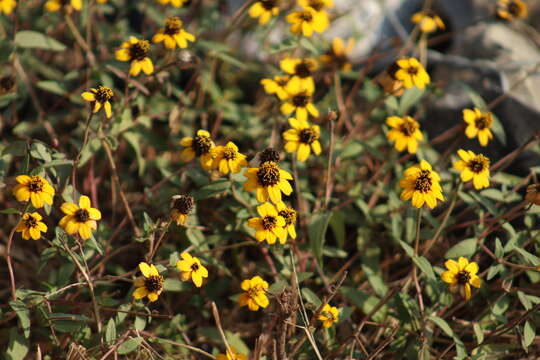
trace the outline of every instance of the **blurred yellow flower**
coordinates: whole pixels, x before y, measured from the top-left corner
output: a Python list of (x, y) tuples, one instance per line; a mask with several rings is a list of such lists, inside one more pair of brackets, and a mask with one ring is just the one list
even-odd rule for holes
[(214, 142), (212, 140), (209, 132), (205, 130), (198, 130), (196, 136), (192, 137), (185, 137), (180, 141), (180, 145), (185, 148), (180, 155), (181, 159), (185, 162), (189, 162), (196, 156), (200, 158), (200, 162), (203, 169), (207, 170), (211, 170), (213, 162), (213, 150), (215, 146)]
[(407, 148), (408, 152), (412, 154), (416, 153), (418, 144), (418, 141), (423, 141), (423, 135), (420, 129), (419, 123), (409, 116), (402, 117), (391, 116), (386, 119), (386, 124), (392, 128), (387, 134), (387, 137), (390, 141), (395, 143), (395, 149), (401, 152)]
[(264, 89), (267, 94), (276, 94), (280, 100), (287, 99), (288, 95), (285, 89), (288, 82), (290, 78), (287, 74), (283, 76), (276, 76), (272, 79), (262, 79), (261, 84), (263, 85)]
[(444, 282), (449, 284), (449, 289), (453, 294), (459, 290), (461, 295), (465, 300), (469, 300), (471, 296), (471, 285), (479, 289), (481, 285), (481, 279), (476, 275), (479, 269), (477, 262), (469, 262), (465, 257), (460, 257), (457, 262), (453, 260), (446, 260), (445, 265), (448, 270), (442, 273), (441, 278)]
[(287, 230), (284, 228), (286, 223), (283, 217), (279, 215), (277, 208), (270, 203), (265, 203), (257, 207), (257, 210), (260, 216), (248, 219), (248, 226), (256, 230), (255, 239), (260, 242), (267, 241), (268, 244), (274, 244), (278, 238), (281, 244), (285, 244), (287, 237)]
[(521, 19), (526, 17), (528, 14), (528, 8), (526, 3), (521, 0), (498, 0), (496, 14), (498, 18), (505, 20)]
[(189, 214), (192, 210), (194, 205), (194, 197), (187, 195), (174, 195), (172, 198), (171, 210), (170, 211), (170, 216), (173, 221), (175, 221), (178, 226), (184, 225), (187, 218)]
[(225, 146), (218, 146), (214, 148), (213, 153), (214, 158), (212, 167), (219, 170), (223, 174), (234, 173), (240, 172), (241, 168), (245, 167), (249, 164), (246, 160), (246, 156), (242, 154), (238, 151), (238, 147), (232, 142), (228, 142)]
[(139, 263), (139, 268), (143, 276), (138, 278), (134, 280), (134, 285), (137, 289), (133, 293), (133, 297), (138, 300), (147, 297), (152, 302), (156, 301), (163, 290), (164, 279), (162, 275), (160, 275), (156, 267), (152, 264), (148, 264), (144, 262)]
[(411, 18), (412, 22), (419, 25), (420, 31), (427, 33), (432, 33), (438, 30), (444, 30), (445, 26), (443, 22), (439, 16), (431, 12), (421, 11), (414, 14)]
[(160, 3), (164, 5), (169, 4), (169, 3), (175, 7), (179, 8), (189, 1), (190, 0), (156, 0)]
[(531, 203), (536, 205), (540, 205), (540, 184), (532, 184), (527, 187), (526, 192), (525, 200)]
[(316, 32), (321, 33), (325, 31), (329, 24), (328, 17), (324, 11), (318, 12), (311, 8), (312, 7), (308, 7), (302, 10), (293, 12), (289, 14), (286, 18), (287, 22), (291, 23), (291, 32), (295, 34), (301, 34), (307, 37), (311, 37), (315, 31)]
[(478, 155), (471, 151), (470, 152), (462, 149), (458, 150), (458, 154), (461, 159), (454, 163), (454, 168), (460, 171), (461, 180), (465, 182), (472, 180), (474, 185), (475, 189), (479, 190), (483, 188), (487, 188), (489, 184), (490, 169), (489, 171), (490, 162), (489, 158), (481, 154)]
[(62, 204), (61, 211), (66, 215), (60, 220), (59, 225), (65, 230), (67, 234), (72, 235), (78, 233), (83, 240), (89, 239), (93, 230), (97, 228), (97, 221), (101, 219), (101, 212), (97, 209), (91, 207), (90, 199), (86, 196), (82, 195), (79, 200), (79, 205), (72, 203), (66, 202)]
[(248, 306), (249, 310), (254, 311), (258, 311), (260, 307), (265, 308), (269, 305), (269, 301), (266, 295), (266, 291), (268, 288), (268, 283), (259, 276), (255, 276), (250, 279), (246, 279), (241, 282), (241, 287), (245, 292), (241, 294), (238, 300), (240, 306)]
[(307, 121), (309, 113), (314, 117), (319, 117), (319, 112), (316, 107), (312, 103), (312, 92), (297, 79), (291, 79), (287, 85), (286, 90), (289, 96), (281, 106), (281, 111), (285, 116), (295, 112), (296, 118), (300, 121)]
[(263, 25), (267, 23), (273, 16), (277, 16), (279, 12), (279, 0), (259, 0), (252, 5), (249, 9), (248, 13), (251, 18), (258, 18), (259, 24)]
[(471, 139), (477, 137), (481, 146), (485, 147), (488, 143), (493, 137), (493, 135), (490, 130), (493, 122), (492, 116), (493, 115), (489, 112), (482, 113), (478, 108), (471, 109), (463, 109), (463, 117), (464, 121), (468, 124), (465, 130), (466, 136)]
[(16, 228), (16, 232), (21, 232), (23, 239), (27, 240), (31, 238), (37, 240), (41, 238), (41, 232), (47, 232), (48, 228), (42, 221), (42, 216), (36, 212), (31, 213), (24, 213), (19, 223)]
[(396, 79), (396, 72), (401, 69), (397, 64), (397, 62), (393, 62), (387, 69), (377, 76), (376, 80), (378, 84), (382, 87), (386, 94), (398, 97), (404, 94), (404, 88), (403, 81)]
[(187, 281), (192, 280), (196, 287), (201, 287), (203, 282), (203, 278), (208, 278), (208, 270), (202, 265), (200, 261), (197, 257), (192, 257), (188, 252), (183, 252), (181, 255), (181, 260), (176, 263), (176, 267), (181, 271), (181, 277), (182, 281)]
[(246, 191), (256, 191), (257, 200), (262, 203), (267, 201), (269, 199), (276, 204), (282, 201), (281, 191), (286, 195), (290, 195), (292, 192), (292, 188), (288, 181), (293, 179), (291, 175), (284, 170), (280, 169), (277, 163), (272, 161), (267, 161), (260, 164), (258, 168), (250, 168), (245, 171), (244, 175), (247, 179), (243, 186)]
[(319, 155), (321, 152), (321, 146), (319, 141), (320, 133), (320, 129), (318, 125), (310, 125), (306, 120), (302, 121), (294, 118), (289, 118), (289, 123), (292, 128), (283, 133), (283, 137), (286, 142), (284, 147), (286, 152), (291, 153), (296, 152), (298, 161), (302, 162), (306, 161), (312, 150), (315, 155)]
[(437, 199), (444, 201), (444, 198), (442, 194), (442, 189), (439, 182), (440, 178), (437, 172), (433, 170), (430, 164), (426, 160), (421, 160), (420, 164), (413, 166), (404, 171), (404, 176), (399, 183), (400, 187), (404, 189), (400, 196), (401, 200), (407, 201), (412, 199), (412, 204), (414, 207), (421, 208), (426, 203), (432, 210), (437, 204)]
[(237, 353), (235, 348), (231, 346), (230, 347), (230, 351), (233, 353), (231, 354), (227, 351), (226, 350), (226, 354), (220, 354), (216, 355), (215, 360), (247, 360), (247, 356), (246, 355)]
[(312, 7), (315, 11), (319, 12), (323, 10), (325, 10), (325, 8), (332, 8), (334, 7), (333, 0), (298, 0), (298, 5), (299, 5), (304, 8)]
[(311, 58), (291, 58), (287, 57), (280, 61), (280, 68), (284, 71), (291, 76), (291, 80), (295, 79), (294, 80), (299, 82), (301, 86), (311, 93), (313, 93), (315, 89), (315, 84), (313, 78), (313, 73), (318, 69), (318, 64), (316, 60)]
[(50, 12), (54, 12), (59, 11), (64, 6), (67, 12), (71, 12), (73, 9), (79, 11), (81, 10), (83, 5), (83, 1), (81, 0), (48, 0), (45, 4), (45, 9)]
[(195, 36), (189, 33), (182, 28), (182, 24), (181, 20), (177, 17), (171, 17), (166, 20), (165, 27), (159, 30), (157, 34), (153, 36), (153, 43), (164, 42), (166, 48), (171, 49), (175, 49), (177, 46), (181, 48), (188, 48), (188, 41), (192, 42), (196, 40)]
[(333, 324), (339, 321), (339, 310), (335, 307), (328, 305), (330, 304), (325, 304), (322, 309), (320, 315), (318, 316), (318, 320), (322, 321), (324, 327), (327, 328), (331, 327)]
[(16, 6), (17, 5), (16, 0), (0, 0), (0, 12), (1, 12), (7, 15), (11, 14), (13, 10)]
[(31, 201), (33, 207), (37, 209), (43, 207), (45, 203), (49, 205), (52, 205), (55, 192), (54, 188), (49, 184), (47, 180), (40, 176), (18, 175), (15, 180), (20, 184), (15, 185), (12, 192), (18, 202), (22, 202)]
[(292, 239), (296, 239), (296, 231), (295, 229), (297, 214), (295, 210), (286, 206), (283, 202), (279, 202), (276, 206), (278, 211), (278, 215), (284, 218), (285, 222), (284, 228)]
[(403, 58), (396, 61), (396, 63), (399, 69), (395, 73), (395, 78), (403, 82), (404, 87), (408, 89), (414, 86), (422, 90), (426, 85), (430, 83), (430, 78), (428, 74), (425, 70), (421, 63), (415, 58)]
[(105, 111), (107, 118), (111, 118), (112, 114), (112, 109), (110, 101), (113, 98), (114, 94), (110, 88), (101, 85), (97, 88), (91, 88), (89, 92), (83, 92), (81, 95), (84, 100), (90, 102), (93, 108), (93, 112), (96, 113), (103, 107)]
[(342, 38), (334, 37), (332, 41), (332, 45), (330, 49), (324, 54), (320, 57), (320, 61), (326, 64), (327, 67), (338, 70), (345, 71), (349, 71), (352, 69), (352, 65), (350, 61), (349, 56), (352, 51), (354, 47), (354, 41), (352, 38), (348, 38), (346, 46)]
[(131, 62), (129, 75), (136, 76), (142, 71), (148, 75), (152, 74), (154, 70), (154, 66), (151, 59), (147, 56), (150, 50), (150, 42), (146, 40), (139, 40), (134, 37), (130, 37), (128, 41), (123, 42), (121, 45), (121, 49), (117, 50), (115, 54), (117, 60), (122, 61)]

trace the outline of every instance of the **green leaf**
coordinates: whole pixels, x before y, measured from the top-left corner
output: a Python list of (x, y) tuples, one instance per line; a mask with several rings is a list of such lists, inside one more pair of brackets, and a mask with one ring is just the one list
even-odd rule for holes
[(301, 291), (304, 298), (310, 303), (314, 304), (317, 308), (321, 306), (322, 304), (322, 302), (316, 294), (308, 288), (303, 288)]
[(145, 329), (147, 321), (145, 317), (140, 316), (136, 316), (135, 319), (134, 324), (134, 328), (139, 331), (141, 331)]
[(473, 329), (477, 340), (477, 344), (479, 344), (483, 342), (484, 338), (484, 333), (479, 323), (475, 322), (473, 325)]
[(322, 211), (313, 215), (310, 220), (308, 227), (308, 234), (310, 242), (310, 246), (318, 262), (322, 265), (322, 251), (326, 237), (326, 233), (330, 219), (333, 213), (329, 211)]
[(417, 88), (416, 86), (406, 90), (400, 99), (399, 110), (400, 115), (406, 115), (411, 107), (417, 104), (421, 99), (425, 93), (425, 91)]
[(11, 307), (16, 313), (19, 319), (25, 338), (29, 339), (30, 333), (30, 313), (25, 303), (19, 300), (16, 300), (9, 302)]
[(470, 239), (466, 239), (460, 242), (449, 249), (445, 255), (445, 258), (450, 259), (458, 258), (462, 256), (468, 258), (470, 258), (476, 252), (477, 244), (476, 239), (472, 238)]
[(107, 343), (111, 343), (115, 341), (116, 339), (116, 326), (115, 322), (113, 318), (110, 318), (107, 324), (105, 335), (105, 339)]
[(45, 80), (37, 82), (37, 87), (41, 89), (52, 93), (61, 96), (63, 96), (67, 94), (67, 92), (64, 85), (61, 83), (57, 81), (49, 80)]
[(139, 346), (142, 341), (142, 338), (138, 337), (136, 338), (131, 338), (120, 345), (117, 350), (118, 354), (123, 355), (130, 353), (136, 350)]
[(66, 48), (66, 46), (53, 38), (41, 33), (34, 31), (26, 30), (22, 30), (17, 32), (15, 36), (14, 43), (18, 46), (22, 48), (26, 48), (41, 49), (55, 51), (64, 51)]
[(534, 325), (532, 325), (531, 320), (530, 322), (529, 320), (525, 322), (523, 334), (523, 345), (525, 349), (526, 349), (531, 345), (534, 340), (536, 334)]
[(30, 150), (30, 154), (33, 158), (41, 160), (48, 162), (52, 161), (52, 157), (48, 149), (45, 145), (40, 142), (33, 142)]
[(430, 316), (429, 319), (430, 320), (436, 324), (447, 336), (452, 337), (454, 336), (454, 333), (452, 329), (445, 320), (439, 317), (435, 316)]
[(18, 214), (22, 213), (18, 210), (14, 208), (10, 208), (6, 209), (0, 210), (0, 214)]
[(431, 264), (430, 263), (425, 257), (421, 256), (417, 257), (416, 255), (414, 258), (413, 256), (413, 261), (427, 277), (429, 280), (436, 281), (436, 277)]
[(164, 290), (170, 292), (179, 292), (189, 290), (190, 288), (189, 284), (186, 283), (174, 278), (166, 278), (164, 282)]
[(218, 180), (211, 183), (202, 187), (193, 193), (193, 197), (197, 200), (200, 200), (212, 197), (213, 196), (224, 193), (226, 191), (230, 188), (230, 181), (226, 179), (221, 179), (223, 180)]
[(15, 328), (11, 328), (9, 331), (10, 336), (9, 337), (9, 343), (5, 353), (6, 357), (6, 360), (24, 360), (29, 351), (28, 342), (24, 337), (20, 336)]
[(330, 225), (335, 238), (339, 248), (343, 249), (345, 245), (346, 236), (345, 235), (345, 214), (340, 211), (334, 211), (331, 217), (330, 221)]
[(144, 173), (146, 161), (141, 151), (142, 135), (137, 132), (129, 131), (131, 132), (123, 132), (123, 136), (132, 147), (134, 150), (136, 155), (138, 166), (138, 173), (141, 177)]

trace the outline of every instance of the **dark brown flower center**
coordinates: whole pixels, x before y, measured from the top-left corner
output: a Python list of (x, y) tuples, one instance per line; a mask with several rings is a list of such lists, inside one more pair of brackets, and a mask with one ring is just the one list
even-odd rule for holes
[(301, 20), (307, 22), (312, 22), (313, 18), (313, 17), (312, 13), (306, 10), (307, 11), (301, 11), (297, 13), (297, 17)]
[(144, 285), (148, 292), (153, 293), (158, 292), (162, 289), (164, 280), (162, 275), (153, 275), (149, 277), (144, 279)]
[(491, 125), (492, 120), (490, 115), (488, 114), (481, 114), (483, 115), (475, 119), (475, 127), (480, 130), (482, 130), (486, 128), (489, 128)]
[(467, 167), (474, 173), (478, 174), (485, 170), (489, 165), (489, 160), (483, 156), (482, 155), (478, 155), (477, 157), (471, 160), (467, 163)]
[(507, 8), (509, 13), (515, 17), (517, 17), (521, 16), (522, 12), (522, 5), (516, 2), (516, 1), (512, 1), (508, 4)]
[(223, 157), (228, 160), (235, 160), (237, 157), (238, 152), (233, 149), (228, 147), (226, 147), (223, 153)]
[(260, 2), (263, 8), (268, 11), (272, 10), (277, 4), (277, 0), (260, 0)]
[(401, 69), (397, 63), (398, 62), (394, 62), (388, 67), (387, 72), (392, 78), (396, 79), (396, 75), (397, 71)]
[(190, 269), (193, 271), (197, 271), (199, 270), (199, 266), (198, 263), (194, 262), (191, 266)]
[(311, 70), (308, 62), (304, 60), (303, 60), (295, 66), (295, 75), (301, 78), (306, 78), (311, 76)]
[(39, 177), (32, 177), (29, 183), (28, 184), (28, 188), (30, 192), (41, 192), (43, 188), (43, 184), (44, 185), (42, 181)]
[(85, 209), (79, 209), (75, 214), (75, 219), (76, 217), (77, 221), (83, 223), (89, 220), (90, 218), (88, 211)]
[(292, 102), (295, 107), (306, 107), (307, 105), (310, 101), (310, 96), (304, 93), (303, 93), (301, 94), (299, 94), (294, 96), (293, 95)]
[(192, 148), (197, 156), (200, 156), (204, 154), (207, 154), (212, 147), (212, 141), (208, 136), (204, 135), (196, 135), (193, 139)]
[(36, 218), (31, 215), (30, 215), (24, 220), (26, 228), (33, 228), (37, 227), (38, 221)]
[(266, 216), (262, 218), (262, 225), (265, 230), (271, 230), (276, 227), (277, 223), (277, 218), (273, 216)]
[(316, 11), (321, 11), (324, 7), (324, 2), (320, 0), (310, 0), (309, 2), (309, 6), (313, 8)]
[(284, 218), (286, 225), (286, 226), (293, 225), (296, 223), (296, 211), (292, 209), (286, 208), (287, 209), (280, 210), (278, 214)]
[(413, 66), (408, 68), (407, 69), (407, 73), (411, 75), (413, 75), (413, 76), (418, 74), (419, 70), (417, 67)]
[(431, 174), (429, 170), (421, 170), (420, 174), (416, 177), (414, 189), (421, 192), (426, 193), (430, 191), (432, 186), (432, 183)]
[(280, 157), (279, 152), (278, 152), (272, 148), (268, 148), (264, 150), (259, 154), (260, 164), (270, 161), (275, 163), (279, 163)]
[(179, 213), (184, 214), (186, 215), (190, 213), (193, 208), (194, 204), (194, 199), (192, 196), (186, 195), (176, 195), (176, 196), (172, 198), (174, 199), (173, 208), (177, 210)]
[(108, 101), (114, 96), (113, 92), (110, 88), (103, 86), (99, 86), (95, 94), (96, 101), (100, 103), (104, 103)]
[(301, 142), (309, 145), (318, 140), (319, 136), (319, 135), (314, 129), (310, 128), (306, 128), (301, 130), (299, 135), (300, 141)]
[(398, 130), (404, 135), (408, 137), (411, 137), (418, 128), (418, 123), (415, 123), (417, 122), (406, 119), (399, 125)]
[(140, 40), (136, 43), (131, 45), (129, 49), (130, 58), (133, 60), (142, 60), (147, 57), (148, 53), (150, 49), (150, 45), (149, 41), (145, 40)]
[(470, 273), (464, 270), (463, 270), (459, 272), (458, 273), (456, 277), (457, 277), (457, 282), (462, 285), (467, 284), (470, 280), (471, 278)]
[(0, 94), (8, 92), (12, 90), (15, 85), (15, 77), (11, 75), (8, 75), (1, 78), (0, 79)]
[(289, 80), (288, 77), (281, 77), (277, 79), (276, 82), (278, 85), (278, 86), (282, 87), (286, 86)]
[(278, 165), (274, 162), (269, 161), (261, 164), (257, 172), (257, 176), (258, 182), (261, 186), (266, 187), (275, 185), (279, 183), (280, 179), (280, 175)]
[(181, 20), (177, 17), (173, 17), (167, 19), (165, 24), (164, 33), (168, 35), (173, 35), (178, 34), (182, 26), (182, 24)]

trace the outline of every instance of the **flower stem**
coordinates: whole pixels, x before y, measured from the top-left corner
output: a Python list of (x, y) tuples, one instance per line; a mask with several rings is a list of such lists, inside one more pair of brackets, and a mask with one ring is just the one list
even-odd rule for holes
[(16, 286), (13, 268), (11, 256), (11, 248), (14, 235), (17, 227), (23, 216), (27, 211), (30, 205), (28, 202), (23, 211), (20, 215), (20, 218), (12, 229), (10, 233), (7, 241), (6, 256), (6, 261), (8, 268), (10, 279), (11, 290), (13, 301), (17, 300), (16, 291)]

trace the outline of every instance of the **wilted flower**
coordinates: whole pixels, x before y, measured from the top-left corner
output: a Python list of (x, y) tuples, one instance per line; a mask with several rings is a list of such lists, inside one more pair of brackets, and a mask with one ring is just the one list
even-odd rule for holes
[(324, 54), (320, 57), (320, 61), (324, 63), (329, 67), (335, 69), (345, 71), (349, 71), (352, 69), (352, 65), (350, 61), (349, 56), (352, 51), (354, 47), (354, 41), (352, 38), (348, 38), (346, 46), (342, 38), (334, 37), (333, 39), (331, 48)]
[(531, 203), (536, 205), (540, 205), (540, 184), (532, 184), (527, 187), (526, 192), (525, 200), (530, 202)]
[(188, 215), (192, 211), (194, 204), (194, 200), (192, 196), (186, 195), (174, 195), (172, 198), (172, 203), (170, 212), (170, 216), (173, 221), (175, 221), (178, 226), (184, 225)]

